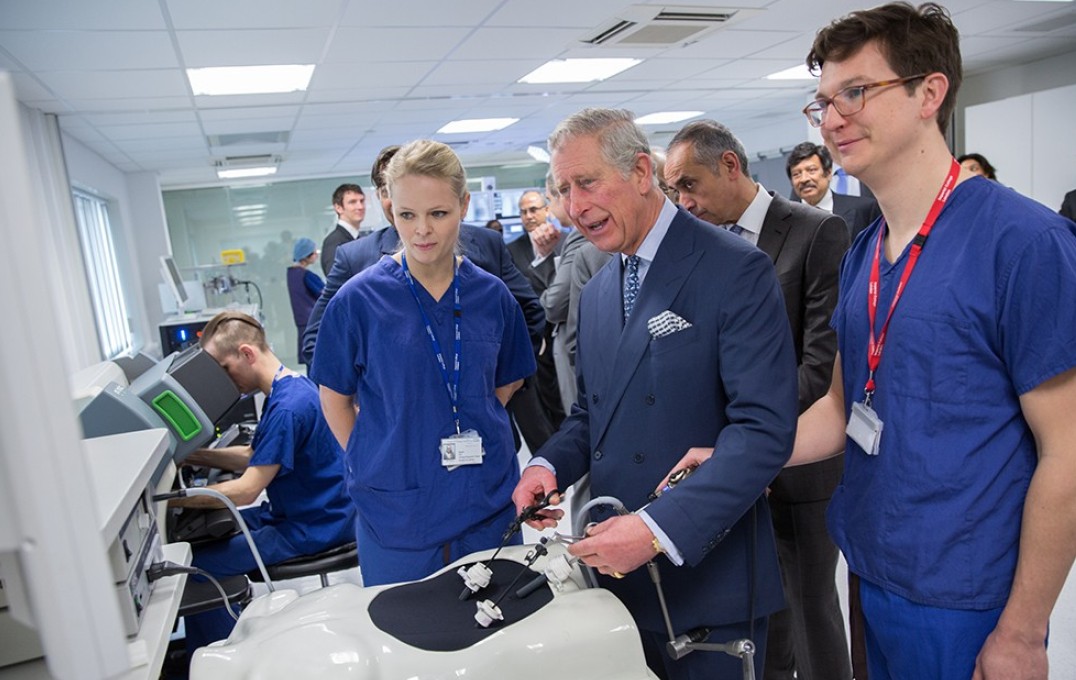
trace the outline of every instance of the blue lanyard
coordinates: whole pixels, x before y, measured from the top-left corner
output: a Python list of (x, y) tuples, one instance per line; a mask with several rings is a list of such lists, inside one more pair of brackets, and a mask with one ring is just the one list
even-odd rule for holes
[(406, 255), (401, 252), (401, 263), (404, 274), (422, 317), (449, 396), (452, 412), (457, 434), (461, 433), (458, 405), (458, 391), (460, 376), (460, 365), (461, 343), (460, 321), (462, 314), (459, 289), (458, 268), (454, 262), (454, 273), (453, 277), (454, 299), (453, 317), (454, 321), (454, 348), (455, 354), (453, 368), (453, 379), (450, 381), (444, 355), (429, 318), (422, 304), (413, 278), (406, 263)]
[(279, 379), (285, 368), (284, 364), (281, 364), (276, 371), (272, 380), (269, 393), (266, 396), (266, 403), (271, 397), (276, 383)]

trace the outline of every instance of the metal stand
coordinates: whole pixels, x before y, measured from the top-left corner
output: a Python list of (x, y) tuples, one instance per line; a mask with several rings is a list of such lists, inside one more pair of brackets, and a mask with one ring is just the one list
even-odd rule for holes
[(709, 634), (709, 629), (699, 629), (671, 640), (666, 646), (668, 652), (674, 660), (679, 660), (693, 651), (721, 652), (742, 659), (743, 680), (756, 680), (753, 661), (756, 648), (753, 642), (747, 639), (736, 640), (725, 643), (711, 643), (703, 642)]

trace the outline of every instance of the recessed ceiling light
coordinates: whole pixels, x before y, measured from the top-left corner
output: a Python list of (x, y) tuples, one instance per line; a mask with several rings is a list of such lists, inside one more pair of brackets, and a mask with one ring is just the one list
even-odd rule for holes
[(443, 134), (486, 132), (500, 130), (518, 122), (519, 118), (490, 118), (486, 119), (464, 119), (452, 121), (441, 127), (437, 132)]
[(236, 95), (282, 93), (307, 90), (315, 65), (264, 65), (260, 66), (226, 67), (215, 67), (187, 69), (187, 73), (194, 95)]
[(704, 111), (668, 111), (664, 112), (657, 112), (645, 115), (635, 119), (635, 123), (640, 125), (661, 124), (666, 124), (680, 122), (684, 120), (702, 115)]
[(806, 64), (799, 64), (799, 65), (776, 72), (766, 76), (767, 80), (817, 80), (817, 77), (810, 72)]
[(550, 155), (546, 149), (536, 145), (529, 145), (527, 148), (527, 152), (530, 157), (537, 161), (546, 163), (550, 162), (551, 158)]
[(577, 58), (575, 59), (554, 59), (539, 67), (521, 78), (518, 82), (531, 84), (548, 83), (571, 83), (601, 81), (624, 71), (640, 63), (642, 59), (624, 58)]
[(277, 167), (273, 166), (230, 169), (224, 169), (216, 171), (219, 179), (230, 179), (265, 176), (277, 173)]

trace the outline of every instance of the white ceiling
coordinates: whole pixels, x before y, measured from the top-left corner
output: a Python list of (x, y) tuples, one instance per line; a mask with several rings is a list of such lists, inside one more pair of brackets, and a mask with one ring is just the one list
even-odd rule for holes
[[(163, 186), (216, 184), (214, 162), (230, 155), (279, 154), (279, 178), (365, 174), (382, 146), (428, 136), (452, 142), (468, 165), (523, 161), (528, 144), (541, 143), (559, 120), (585, 106), (627, 107), (639, 115), (664, 110), (702, 110), (760, 146), (772, 130), (793, 130), (792, 144), (805, 128), (799, 111), (813, 83), (768, 81), (763, 76), (802, 62), (817, 29), (833, 18), (865, 4), (854, 0), (738, 0), (726, 6), (757, 10), (691, 44), (659, 48), (591, 47), (579, 41), (624, 13), (630, 5), (673, 6), (647, 0), (199, 0), (0, 0), (0, 68), (13, 72), (20, 101), (59, 116), (64, 130), (124, 171), (157, 171)], [(974, 74), (1071, 50), (1076, 46), (1076, 4), (1006, 0), (949, 0), (948, 5), (962, 34), (966, 73)], [(312, 62), (317, 68), (305, 93), (221, 97), (193, 96), (184, 68)], [(604, 82), (574, 85), (523, 85), (515, 81), (551, 58), (630, 55), (644, 62)], [(521, 121), (496, 133), (437, 136), (435, 130), (454, 118), (518, 117)], [(656, 143), (666, 140), (678, 124), (650, 128)], [(227, 138), (228, 146), (212, 146), (214, 135), (247, 135)], [(676, 3), (714, 9), (713, 3)], [(786, 144), (777, 139), (760, 152)]]

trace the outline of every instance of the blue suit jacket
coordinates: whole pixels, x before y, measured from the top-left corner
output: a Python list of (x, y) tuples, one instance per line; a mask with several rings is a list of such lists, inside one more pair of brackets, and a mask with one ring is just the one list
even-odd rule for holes
[[(622, 259), (616, 256), (582, 289), (577, 350), (579, 397), (571, 415), (538, 454), (554, 465), (561, 489), (589, 471), (593, 496), (615, 495), (632, 511), (644, 507), (653, 488), (690, 447), (717, 447), (713, 457), (682, 483), (649, 505), (648, 512), (684, 555), (685, 565), (677, 568), (660, 556), (664, 589), (677, 635), (697, 626), (740, 622), (784, 607), (781, 582), (768, 508), (762, 494), (790, 456), (797, 418), (797, 370), (789, 325), (773, 265), (764, 253), (734, 235), (702, 222), (680, 209), (650, 265), (626, 328), (622, 320)], [(642, 629), (664, 631), (654, 588), (644, 568), (620, 580), (602, 578), (602, 584), (623, 599)], [(651, 338), (646, 321), (668, 309), (686, 319), (693, 326), (662, 338)], [(755, 549), (755, 604), (750, 604), (752, 543)], [(594, 520), (609, 516), (596, 510)]]
[[(460, 227), (459, 239), (462, 252), (477, 266), (501, 279), (522, 308), (532, 341), (539, 344), (545, 324), (545, 313), (531, 285), (515, 266), (500, 234), (492, 230), (463, 223)], [(322, 317), (329, 301), (346, 281), (381, 259), (382, 255), (395, 253), (399, 248), (399, 238), (395, 227), (390, 226), (339, 246), (324, 288), (312, 311), (303, 336), (302, 352), (307, 364), (311, 362)]]

